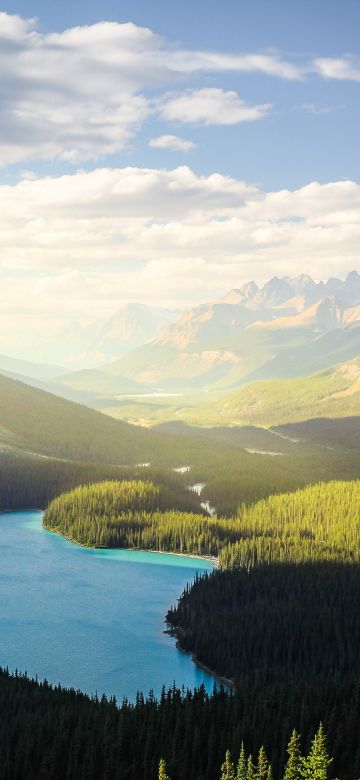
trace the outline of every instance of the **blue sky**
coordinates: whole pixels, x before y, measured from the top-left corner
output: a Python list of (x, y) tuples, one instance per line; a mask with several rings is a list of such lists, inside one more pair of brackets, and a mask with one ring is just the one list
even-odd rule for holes
[(348, 272), (359, 267), (360, 226), (359, 137), (360, 101), (360, 0), (304, 0), (300, 3), (281, 0), (186, 0), (180, 3), (170, 0), (119, 2), (94, 0), (54, 3), (38, 0), (8, 1), (0, 13), (0, 242), (0, 350), (24, 356), (33, 343), (42, 344), (38, 357), (45, 360), (60, 342), (106, 318), (130, 301), (179, 308), (214, 298), (254, 277), (259, 283), (275, 275), (310, 273), (317, 279)]

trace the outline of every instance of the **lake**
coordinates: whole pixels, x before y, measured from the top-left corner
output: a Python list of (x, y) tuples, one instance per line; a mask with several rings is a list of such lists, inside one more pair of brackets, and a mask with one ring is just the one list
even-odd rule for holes
[(31, 676), (45, 677), (52, 683), (78, 688), (89, 693), (115, 694), (119, 702), (125, 694), (132, 701), (138, 689), (146, 693), (152, 688), (157, 696), (163, 686), (178, 685), (192, 688), (202, 683), (211, 691), (215, 680), (194, 664), (190, 657), (177, 649), (173, 638), (164, 633), (164, 618), (167, 610), (178, 598), (187, 582), (192, 581), (197, 571), (213, 568), (209, 562), (185, 557), (124, 550), (91, 550), (74, 544), (42, 528), (40, 511), (20, 511), (0, 514), (0, 665), (27, 672)]

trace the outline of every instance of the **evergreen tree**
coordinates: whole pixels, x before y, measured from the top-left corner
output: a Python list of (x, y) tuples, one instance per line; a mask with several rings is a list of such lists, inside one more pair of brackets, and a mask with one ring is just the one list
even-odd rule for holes
[(269, 765), (267, 773), (267, 777), (266, 780), (273, 780), (272, 768), (271, 765)]
[(247, 780), (247, 765), (245, 751), (244, 747), (244, 743), (242, 741), (239, 759), (237, 767), (237, 771), (236, 780)]
[(320, 724), (319, 730), (314, 737), (308, 757), (302, 760), (302, 764), (301, 777), (307, 780), (327, 780), (328, 776), (328, 768), (332, 761), (328, 755), (326, 745), (326, 736), (322, 724)]
[(288, 755), (288, 759), (285, 770), (284, 780), (299, 780), (302, 776), (302, 761), (300, 747), (300, 736), (294, 729), (288, 745), (287, 751)]
[(251, 754), (248, 758), (247, 765), (247, 780), (256, 780), (256, 769)]
[(166, 766), (164, 759), (160, 759), (159, 769), (158, 780), (170, 780), (169, 776), (167, 775)]
[(263, 745), (260, 749), (258, 757), (258, 763), (256, 775), (257, 780), (267, 780), (267, 776), (269, 764)]
[(236, 780), (234, 767), (233, 763), (231, 759), (231, 755), (229, 750), (227, 749), (224, 763), (222, 764), (221, 771), (221, 775), (220, 780)]

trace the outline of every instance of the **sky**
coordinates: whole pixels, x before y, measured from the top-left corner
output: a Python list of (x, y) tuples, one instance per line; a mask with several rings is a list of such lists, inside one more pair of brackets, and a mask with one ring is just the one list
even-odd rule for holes
[(360, 0), (303, 0), (302, 4), (279, 0), (192, 0), (73, 1), (54, 4), (40, 0), (12, 1), (3, 6), (0, 15), (0, 351), (29, 359), (56, 357), (58, 341), (70, 341), (132, 300), (155, 306), (183, 308), (214, 298), (254, 277), (259, 283), (273, 276), (309, 273), (316, 279), (341, 276), (359, 267), (360, 212), (359, 137), (360, 101)]

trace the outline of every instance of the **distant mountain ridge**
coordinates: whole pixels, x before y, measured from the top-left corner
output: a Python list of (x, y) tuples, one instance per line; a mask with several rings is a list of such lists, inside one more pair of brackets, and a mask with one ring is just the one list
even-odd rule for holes
[(332, 277), (326, 282), (322, 281), (316, 282), (308, 275), (302, 274), (296, 277), (287, 276), (280, 278), (276, 276), (260, 287), (253, 281), (244, 284), (241, 288), (231, 290), (220, 302), (237, 304), (251, 302), (257, 306), (266, 306), (275, 307), (289, 301), (294, 297), (301, 296), (304, 302), (304, 307), (309, 306), (323, 298), (330, 296), (336, 296), (344, 307), (351, 306), (360, 301), (360, 276), (356, 270), (349, 273), (344, 280)]
[[(326, 282), (316, 282), (310, 276), (302, 274), (296, 277), (274, 277), (261, 287), (252, 281), (230, 291), (221, 299), (187, 310), (172, 324), (148, 344), (107, 366), (105, 370), (151, 386), (198, 388), (209, 388), (233, 387), (256, 378), (268, 378), (292, 376), (314, 372), (340, 361), (357, 356), (360, 351), (360, 274), (353, 270), (344, 280), (331, 278)], [(295, 366), (299, 359), (299, 374)]]
[(66, 370), (62, 367), (57, 365), (53, 365), (22, 360), (4, 355), (0, 355), (0, 372), (24, 375), (36, 379), (53, 380)]

